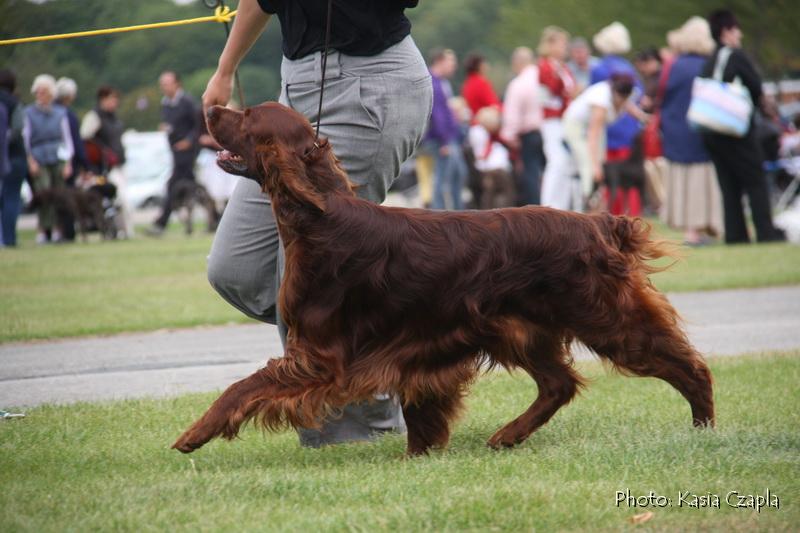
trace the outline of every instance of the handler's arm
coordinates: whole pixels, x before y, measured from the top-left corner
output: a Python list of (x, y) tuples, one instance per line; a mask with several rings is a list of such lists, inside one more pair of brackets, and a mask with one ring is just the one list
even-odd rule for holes
[(230, 100), (235, 69), (264, 30), (269, 19), (270, 15), (262, 11), (256, 0), (241, 0), (238, 5), (237, 12), (230, 35), (218, 63), (218, 68), (209, 81), (202, 99), (204, 110), (211, 105), (226, 105)]

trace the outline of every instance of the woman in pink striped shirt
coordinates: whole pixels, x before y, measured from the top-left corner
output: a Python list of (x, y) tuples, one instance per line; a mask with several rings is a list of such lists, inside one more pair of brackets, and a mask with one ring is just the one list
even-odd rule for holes
[(523, 189), (518, 196), (524, 204), (531, 204), (535, 205), (540, 203), (540, 180), (544, 159), (541, 129), (543, 118), (542, 105), (539, 94), (539, 71), (535, 64), (533, 51), (526, 47), (518, 47), (512, 54), (511, 67), (516, 76), (507, 87), (503, 104), (503, 125), (500, 136), (511, 147), (518, 150), (522, 161), (522, 179)]

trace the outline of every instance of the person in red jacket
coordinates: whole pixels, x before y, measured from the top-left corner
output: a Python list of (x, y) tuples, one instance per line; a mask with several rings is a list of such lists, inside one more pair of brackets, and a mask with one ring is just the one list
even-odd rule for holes
[(569, 34), (564, 30), (555, 26), (548, 26), (543, 31), (539, 45), (539, 80), (542, 97), (543, 113), (544, 120), (542, 126), (543, 147), (547, 161), (543, 176), (542, 191), (542, 205), (565, 210), (572, 208), (573, 193), (570, 156), (565, 148), (561, 117), (569, 104), (576, 91), (576, 81), (564, 62), (568, 53)]
[(467, 75), (462, 88), (462, 95), (466, 101), (474, 118), (480, 109), (491, 106), (495, 106), (499, 108), (501, 104), (490, 81), (486, 77), (489, 69), (489, 65), (483, 56), (478, 54), (470, 54), (465, 60), (465, 68)]

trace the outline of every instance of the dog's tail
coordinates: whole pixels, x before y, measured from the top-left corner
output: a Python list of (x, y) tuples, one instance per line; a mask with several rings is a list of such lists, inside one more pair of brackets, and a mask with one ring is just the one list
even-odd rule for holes
[(651, 238), (652, 226), (642, 219), (623, 216), (614, 216), (607, 213), (599, 216), (599, 226), (608, 243), (621, 251), (628, 259), (634, 267), (648, 274), (664, 271), (672, 267), (680, 258), (678, 247), (675, 243), (665, 240), (655, 240)]

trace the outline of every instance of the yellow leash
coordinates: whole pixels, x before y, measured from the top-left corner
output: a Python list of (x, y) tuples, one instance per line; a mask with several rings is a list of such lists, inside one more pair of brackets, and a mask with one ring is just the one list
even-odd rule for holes
[(122, 27), (53, 35), (30, 37), (4, 40), (0, 40), (0, 45), (8, 45), (64, 39), (117, 33), (159, 28), (207, 22), (214, 22), (225, 23), (230, 22), (237, 12), (236, 10), (232, 10), (226, 6), (218, 6), (215, 11), (213, 16), (209, 16), (182, 20)]

